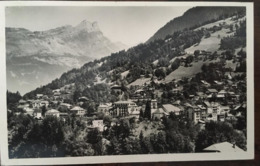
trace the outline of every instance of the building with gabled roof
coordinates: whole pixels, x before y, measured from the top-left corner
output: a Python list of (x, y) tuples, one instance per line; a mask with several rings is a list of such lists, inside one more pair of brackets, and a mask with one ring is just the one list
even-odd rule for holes
[(207, 87), (211, 86), (210, 85), (210, 83), (206, 82), (208, 81), (202, 80), (200, 81)]
[(104, 104), (100, 104), (97, 109), (98, 109), (98, 112), (102, 112), (106, 115), (110, 115), (109, 114), (110, 109), (114, 108), (112, 107), (112, 103), (106, 103)]
[(224, 95), (228, 93), (223, 89), (224, 90), (219, 91), (218, 94), (224, 94)]
[(39, 99), (41, 99), (43, 96), (43, 94), (36, 94), (36, 98)]
[(234, 144), (232, 144), (228, 142), (223, 142), (219, 143), (216, 143), (202, 150), (205, 152), (213, 152), (226, 153), (231, 154), (229, 153), (240, 152), (244, 152), (244, 150), (243, 150)]
[(178, 107), (171, 104), (163, 104), (162, 106), (164, 111), (165, 111), (168, 116), (171, 112), (175, 113), (175, 115), (180, 115), (183, 110), (180, 110), (182, 109)]
[(38, 109), (35, 109), (33, 113), (33, 117), (37, 119), (42, 119), (42, 110)]
[(83, 117), (85, 114), (86, 112), (87, 111), (79, 106), (74, 106), (71, 110), (71, 112), (75, 114), (77, 116)]
[(207, 92), (212, 94), (216, 93), (215, 94), (219, 92), (215, 89), (207, 89)]
[(86, 97), (84, 96), (83, 96), (81, 97), (79, 97), (78, 101), (85, 102), (90, 100)]
[(28, 102), (22, 99), (20, 99), (19, 102), (20, 105), (26, 104)]
[(45, 114), (45, 117), (52, 116), (54, 116), (58, 118), (60, 117), (60, 112), (58, 110), (54, 109), (52, 109), (48, 110)]
[(159, 120), (160, 119), (167, 114), (165, 112), (163, 109), (164, 108), (158, 108), (157, 110), (152, 113), (152, 119), (155, 119), (153, 120), (158, 119)]

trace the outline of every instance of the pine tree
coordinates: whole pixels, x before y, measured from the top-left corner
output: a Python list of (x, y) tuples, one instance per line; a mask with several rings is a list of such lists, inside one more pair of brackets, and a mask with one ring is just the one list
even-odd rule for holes
[(144, 114), (144, 118), (148, 118), (146, 119), (151, 120), (151, 102), (149, 101), (147, 101), (145, 110)]
[(47, 113), (47, 111), (45, 104), (42, 108), (42, 115), (44, 118), (46, 111)]
[(144, 113), (142, 109), (140, 110), (139, 119), (144, 117)]

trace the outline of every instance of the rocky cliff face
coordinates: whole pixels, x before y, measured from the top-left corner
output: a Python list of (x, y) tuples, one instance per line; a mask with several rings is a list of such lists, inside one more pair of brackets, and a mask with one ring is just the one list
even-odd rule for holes
[(99, 27), (97, 22), (91, 22), (84, 20), (75, 27), (68, 25), (45, 31), (37, 31), (33, 32), (23, 28), (6, 28), (6, 48), (7, 70), (7, 80), (8, 90), (15, 91), (19, 90), (22, 93), (27, 92), (60, 76), (60, 74), (72, 68), (76, 68), (89, 61), (100, 57), (107, 56), (111, 53), (124, 49), (124, 45), (120, 45), (112, 42), (104, 36)]

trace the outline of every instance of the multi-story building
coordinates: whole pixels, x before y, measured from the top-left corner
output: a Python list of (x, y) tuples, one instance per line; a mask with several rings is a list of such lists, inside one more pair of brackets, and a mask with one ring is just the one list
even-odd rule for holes
[(118, 101), (114, 103), (113, 107), (114, 108), (110, 110), (110, 115), (114, 116), (113, 117), (117, 116), (122, 117), (127, 116), (133, 111), (139, 108), (137, 106), (134, 102), (130, 101)]

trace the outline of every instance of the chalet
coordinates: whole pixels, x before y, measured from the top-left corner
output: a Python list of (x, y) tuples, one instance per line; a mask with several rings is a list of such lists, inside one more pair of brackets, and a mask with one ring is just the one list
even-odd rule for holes
[(142, 88), (137, 90), (134, 92), (134, 95), (139, 96), (140, 96), (140, 97), (145, 95), (145, 92)]
[(215, 80), (214, 83), (218, 85), (223, 85), (223, 82)]
[(103, 132), (104, 131), (104, 127), (103, 120), (93, 120), (92, 122), (92, 126), (93, 128), (97, 128), (99, 131)]
[(236, 117), (232, 114), (228, 113), (226, 117), (227, 120), (236, 120)]
[(172, 89), (172, 92), (175, 94), (179, 94), (180, 92), (181, 91), (177, 88)]
[(81, 102), (86, 102), (90, 100), (86, 97), (84, 96), (83, 96), (81, 97), (79, 97), (78, 101)]
[(207, 96), (202, 92), (196, 92), (196, 96), (197, 96), (201, 99), (205, 99)]
[(39, 99), (41, 99), (43, 96), (43, 94), (36, 94), (36, 98)]
[(181, 101), (179, 100), (175, 100), (177, 101), (173, 102), (173, 105), (178, 107), (179, 106), (181, 105)]
[(27, 104), (21, 104), (16, 107), (21, 110), (25, 110), (25, 109), (29, 108), (29, 104), (25, 103)]
[(49, 102), (44, 100), (40, 101), (40, 107), (44, 106), (47, 107), (49, 106)]
[(204, 101), (203, 106), (207, 108), (207, 114), (216, 113), (217, 115), (217, 111), (219, 108), (219, 103), (217, 102), (213, 102), (209, 103), (208, 101)]
[(52, 95), (56, 98), (60, 97), (61, 93), (60, 92), (56, 92)]
[(182, 110), (178, 107), (175, 106), (171, 104), (163, 104), (162, 106), (164, 111), (166, 112), (166, 115), (168, 115), (172, 112), (176, 114), (174, 115), (180, 115), (183, 110)]
[(201, 80), (202, 83), (207, 87), (211, 86), (209, 85), (211, 84), (205, 81), (206, 80)]
[(220, 105), (219, 110), (222, 110), (219, 112), (229, 113), (230, 111), (230, 107), (228, 106), (221, 106)]
[(217, 121), (218, 119), (217, 113), (208, 113), (206, 117), (206, 121)]
[(219, 99), (224, 99), (225, 97), (225, 95), (223, 94), (218, 94), (215, 96)]
[(100, 104), (98, 107), (98, 112), (102, 112), (106, 115), (110, 115), (109, 114), (110, 109), (112, 109), (112, 103), (106, 103), (104, 104)]
[(42, 111), (39, 109), (35, 109), (33, 113), (33, 117), (37, 119), (42, 119)]
[(33, 100), (31, 103), (33, 108), (40, 108), (41, 106), (41, 101), (39, 100)]
[(73, 108), (72, 107), (72, 105), (67, 103), (61, 103), (60, 106), (63, 106), (69, 109)]
[(158, 108), (155, 112), (152, 113), (152, 119), (156, 120), (157, 118), (158, 120), (165, 116), (165, 113), (163, 109), (162, 108)]
[(32, 108), (26, 107), (28, 108), (24, 108), (25, 114), (27, 114), (33, 116), (34, 110)]
[(217, 94), (219, 92), (215, 89), (207, 89), (207, 94)]
[(50, 98), (46, 95), (43, 95), (42, 99), (44, 100), (48, 100)]
[(111, 87), (111, 90), (118, 94), (121, 94), (122, 92), (122, 87), (118, 85), (115, 85)]
[(232, 144), (228, 142), (224, 142), (220, 143), (217, 143), (210, 146), (202, 150), (205, 152), (212, 152), (216, 153), (216, 152), (229, 154), (230, 153), (239, 152), (243, 152), (245, 151), (241, 149), (234, 144)]
[(158, 100), (155, 99), (151, 100), (151, 109), (157, 109), (157, 101)]
[(129, 115), (131, 117), (136, 117), (134, 118), (139, 119), (140, 111), (142, 107), (136, 107), (136, 109), (132, 109)]
[(58, 118), (60, 117), (60, 112), (58, 110), (54, 109), (52, 109), (48, 110), (45, 114), (45, 118), (46, 117), (50, 116), (48, 117), (53, 116), (54, 116)]
[(211, 53), (212, 52), (203, 50), (200, 52), (200, 55), (206, 56), (204, 55), (208, 56), (206, 55), (211, 55)]
[(237, 100), (236, 94), (233, 92), (229, 92), (227, 93), (229, 97), (229, 99), (230, 99), (234, 101)]
[(56, 89), (51, 91), (54, 93), (60, 93), (62, 91), (60, 89)]
[(71, 113), (75, 114), (76, 116), (83, 117), (84, 116), (86, 112), (85, 109), (82, 108), (78, 106), (76, 106), (71, 109)]
[(225, 118), (225, 113), (221, 112), (221, 113), (217, 115), (217, 120), (223, 122), (224, 122), (226, 117)]
[(190, 94), (189, 97), (191, 99), (193, 99), (195, 96), (196, 95)]
[(226, 95), (228, 93), (224, 90), (222, 90), (217, 93), (220, 95)]
[(19, 101), (19, 105), (23, 105), (27, 104), (27, 101), (26, 101), (22, 99), (20, 100)]

